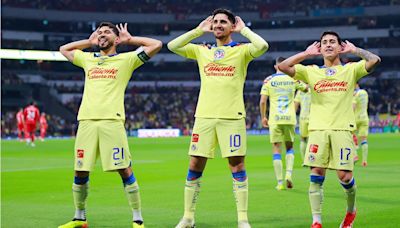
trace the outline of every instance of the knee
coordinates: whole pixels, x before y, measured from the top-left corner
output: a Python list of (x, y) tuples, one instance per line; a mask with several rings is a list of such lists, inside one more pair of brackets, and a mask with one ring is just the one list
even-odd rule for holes
[(349, 183), (353, 178), (352, 172), (340, 172), (338, 176), (341, 182), (345, 183)]

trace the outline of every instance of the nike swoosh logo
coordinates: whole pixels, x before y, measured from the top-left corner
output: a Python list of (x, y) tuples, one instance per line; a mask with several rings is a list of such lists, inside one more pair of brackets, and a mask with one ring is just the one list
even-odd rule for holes
[(348, 162), (340, 162), (340, 165), (344, 165), (348, 164)]
[(232, 149), (229, 151), (234, 152), (238, 150), (240, 149)]
[(121, 165), (123, 163), (121, 162), (116, 163), (118, 162), (114, 163), (114, 165)]

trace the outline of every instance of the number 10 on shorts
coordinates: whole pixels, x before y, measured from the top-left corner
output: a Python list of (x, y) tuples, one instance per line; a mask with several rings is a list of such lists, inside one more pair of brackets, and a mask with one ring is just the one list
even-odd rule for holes
[(123, 160), (124, 158), (124, 148), (113, 148), (113, 159), (116, 160)]
[(236, 135), (230, 135), (230, 145), (231, 149), (233, 147), (237, 148), (241, 146), (241, 136), (238, 134), (234, 134)]

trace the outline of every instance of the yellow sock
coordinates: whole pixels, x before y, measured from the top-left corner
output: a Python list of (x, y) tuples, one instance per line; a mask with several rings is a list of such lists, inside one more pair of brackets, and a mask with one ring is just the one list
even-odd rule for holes
[(78, 209), (82, 210), (85, 209), (87, 194), (88, 196), (88, 184), (78, 185), (74, 183), (73, 182), (72, 190), (73, 188), (73, 193), (75, 208)]
[(248, 180), (247, 177), (245, 181), (238, 181), (234, 179), (233, 180), (233, 190), (236, 202), (238, 218), (238, 221), (248, 221), (247, 210), (248, 212)]
[(310, 200), (311, 210), (311, 214), (312, 212), (313, 216), (320, 217), (320, 216), (322, 212), (322, 204), (324, 197), (324, 193), (323, 191), (322, 184), (314, 182), (310, 182), (310, 187), (308, 193), (308, 195)]
[(73, 194), (75, 209), (75, 214), (74, 218), (79, 219), (86, 220), (86, 216), (85, 211), (86, 201), (88, 194), (88, 183), (82, 185), (78, 185), (74, 183), (73, 182), (72, 191), (73, 189)]
[(291, 180), (292, 178), (292, 172), (294, 164), (294, 154), (292, 153), (286, 155), (286, 174), (285, 179)]
[(305, 141), (301, 140), (300, 143), (300, 152), (302, 160), (302, 164), (303, 163), (306, 149), (307, 143), (307, 141)]
[(140, 210), (141, 208), (141, 200), (139, 191), (139, 187), (137, 181), (135, 181), (135, 182), (129, 185), (126, 185), (124, 188), (126, 196), (127, 196), (128, 202), (132, 210)]
[(341, 182), (341, 184), (344, 188), (345, 194), (346, 192), (347, 207), (347, 211), (349, 212), (353, 212), (355, 209), (355, 200), (356, 190), (356, 186), (355, 182), (354, 177), (349, 181), (351, 182), (347, 183)]
[(184, 191), (184, 218), (190, 219), (193, 220), (197, 201), (200, 190), (200, 178), (193, 180), (186, 180), (186, 183)]
[(273, 157), (273, 164), (276, 177), (278, 184), (282, 184), (283, 177), (282, 170), (282, 164), (281, 155), (279, 154), (274, 154)]
[(362, 159), (363, 161), (367, 162), (368, 152), (368, 144), (366, 141), (365, 143), (363, 142), (361, 143), (362, 153)]

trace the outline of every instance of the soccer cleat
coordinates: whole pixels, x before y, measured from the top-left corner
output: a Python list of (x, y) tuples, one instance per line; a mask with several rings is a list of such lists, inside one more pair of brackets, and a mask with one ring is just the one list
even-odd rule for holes
[(351, 228), (355, 219), (356, 215), (356, 211), (352, 212), (347, 212), (345, 217), (340, 226), (340, 228)]
[(353, 160), (355, 164), (357, 161), (359, 161), (359, 159), (358, 155), (355, 155)]
[(311, 226), (311, 228), (322, 228), (322, 224), (317, 222), (314, 222)]
[(140, 220), (136, 221), (133, 221), (132, 226), (134, 228), (144, 228), (145, 227), (143, 221), (138, 221)]
[(293, 188), (293, 184), (292, 180), (288, 179), (286, 179), (286, 186), (288, 189), (292, 189)]
[(278, 191), (282, 190), (285, 190), (285, 188), (283, 184), (279, 184), (275, 187)]
[(239, 221), (238, 224), (238, 228), (251, 228), (250, 223), (249, 225), (248, 221)]
[(57, 227), (60, 228), (87, 228), (89, 227), (87, 221), (76, 220), (72, 220), (74, 221), (71, 221), (63, 225)]
[(177, 224), (175, 228), (195, 228), (195, 224), (194, 220), (189, 219), (185, 218), (182, 218), (178, 224)]
[(363, 167), (366, 167), (368, 165), (366, 161), (363, 161), (362, 164)]

